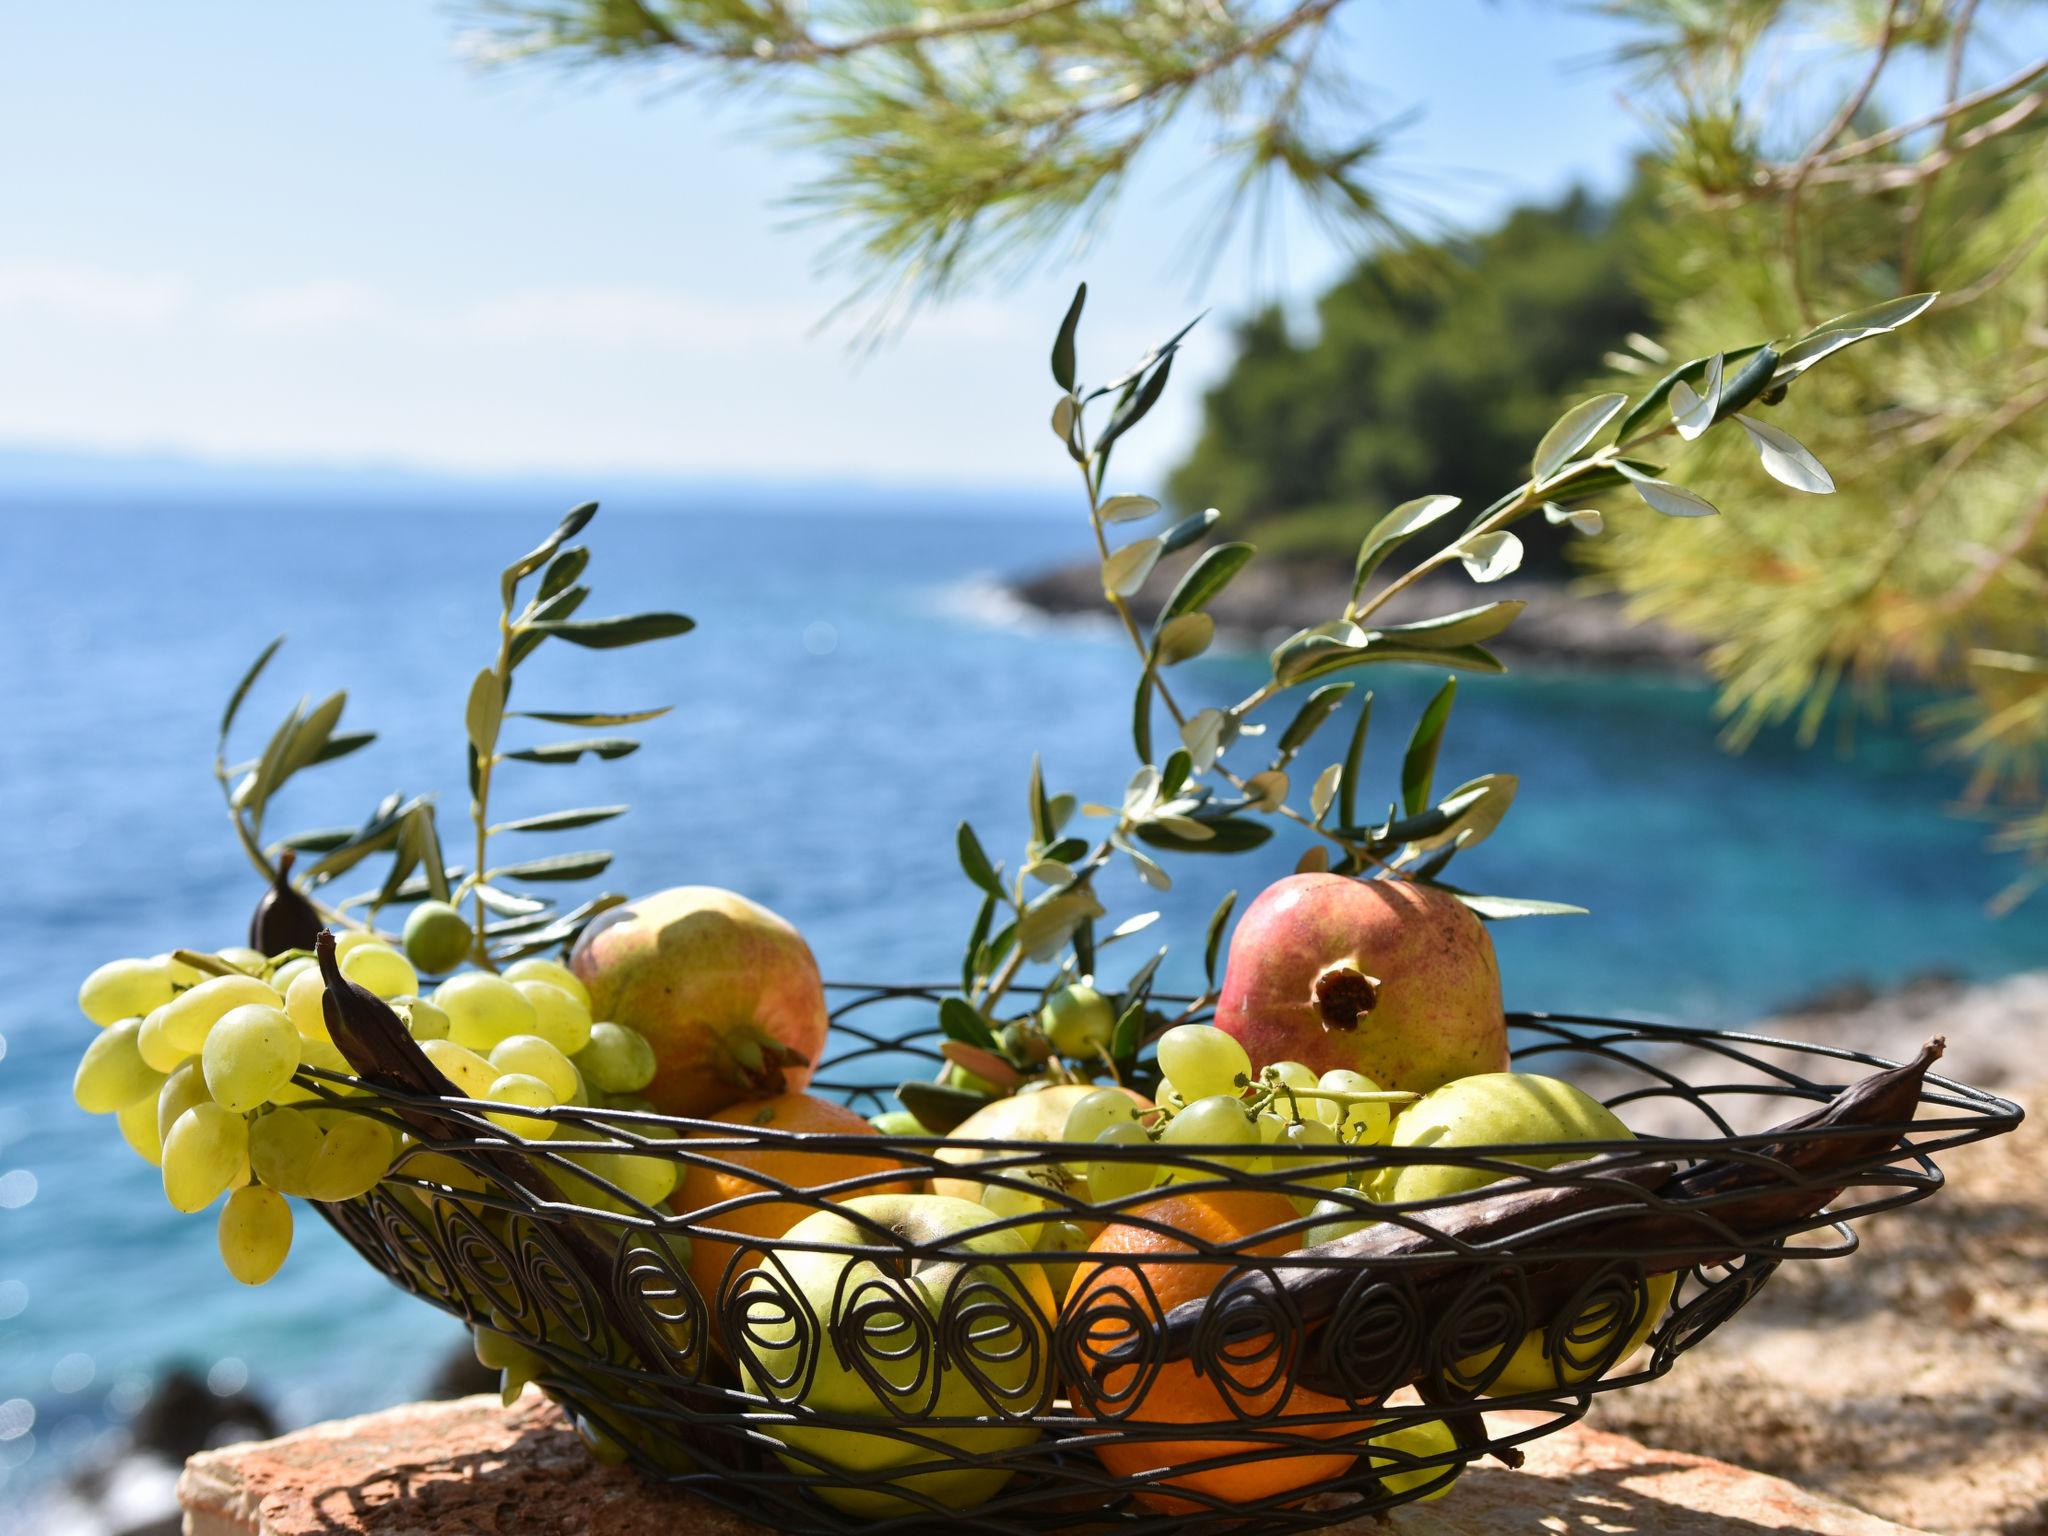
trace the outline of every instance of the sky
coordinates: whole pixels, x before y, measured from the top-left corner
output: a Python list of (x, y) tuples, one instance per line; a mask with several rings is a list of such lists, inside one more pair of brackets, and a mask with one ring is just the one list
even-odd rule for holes
[[(1045, 486), (1072, 474), (1049, 433), (1045, 347), (1078, 277), (1092, 286), (1082, 362), (1102, 377), (1204, 307), (1212, 310), (1155, 419), (1121, 456), (1127, 474), (1156, 478), (1184, 448), (1197, 422), (1200, 383), (1228, 365), (1228, 317), (1267, 297), (1302, 302), (1343, 268), (1344, 252), (1297, 229), (1280, 276), (1232, 256), (1197, 290), (1176, 263), (1207, 194), (1187, 185), (1202, 167), (1199, 143), (1173, 143), (1093, 247), (1029, 278), (925, 314), (879, 353), (861, 354), (847, 328), (819, 330), (849, 278), (818, 268), (831, 231), (795, 221), (786, 202), (804, 164), (769, 145), (764, 113), (651, 90), (644, 78), (480, 69), (463, 53), (461, 12), (421, 0), (207, 0), (207, 4), (0, 7), (0, 451), (187, 457), (220, 464), (392, 467), (500, 475), (535, 471), (910, 484)], [(1467, 223), (1579, 182), (1613, 186), (1639, 133), (1607, 71), (1572, 66), (1615, 42), (1610, 25), (1567, 6), (1523, 0), (1411, 0), (1358, 7), (1341, 43), (1379, 90), (1375, 110), (1424, 109), (1395, 155), (1402, 183)]]

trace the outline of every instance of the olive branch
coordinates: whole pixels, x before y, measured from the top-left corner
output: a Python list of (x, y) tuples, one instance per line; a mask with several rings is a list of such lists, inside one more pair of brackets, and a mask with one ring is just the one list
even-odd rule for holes
[[(656, 612), (591, 619), (574, 618), (591, 591), (581, 580), (591, 559), (588, 546), (569, 543), (597, 515), (596, 502), (574, 508), (547, 538), (500, 574), (495, 660), (477, 674), (468, 696), (464, 720), (474, 855), (470, 866), (451, 866), (444, 856), (434, 796), (389, 793), (360, 825), (318, 828), (264, 842), (265, 816), (277, 792), (297, 773), (369, 746), (375, 733), (339, 731), (347, 692), (293, 705), (256, 759), (230, 764), (227, 744), (239, 712), (285, 637), (266, 645), (232, 691), (220, 722), (214, 769), (239, 845), (266, 882), (289, 881), (331, 925), (373, 929), (387, 906), (432, 900), (471, 907), (474, 938), (469, 960), (485, 969), (568, 943), (590, 918), (626, 899), (618, 893), (602, 892), (563, 912), (552, 895), (508, 888), (594, 879), (611, 864), (611, 852), (592, 850), (492, 863), (491, 840), (501, 834), (551, 833), (585, 828), (625, 814), (624, 804), (580, 807), (492, 823), (489, 799), (498, 768), (510, 761), (562, 767), (585, 759), (616, 760), (638, 750), (639, 741), (614, 734), (509, 747), (501, 740), (508, 720), (606, 730), (658, 718), (674, 706), (618, 712), (508, 709), (516, 670), (550, 638), (589, 649), (616, 649), (687, 633), (694, 621), (678, 613)], [(382, 884), (339, 900), (321, 899), (331, 882), (377, 854), (391, 856)], [(521, 588), (538, 573), (532, 595), (521, 603)], [(311, 859), (301, 870), (291, 866), (300, 855)]]
[[(1148, 630), (1130, 604), (1165, 556), (1204, 544), (1221, 520), (1213, 508), (1113, 547), (1109, 530), (1157, 517), (1161, 503), (1138, 493), (1104, 494), (1113, 448), (1161, 398), (1187, 327), (1111, 383), (1087, 389), (1077, 382), (1076, 335), (1087, 295), (1082, 284), (1061, 324), (1050, 358), (1058, 395), (1050, 424), (1081, 475), (1104, 598), (1140, 661), (1131, 725), (1138, 767), (1114, 807), (1047, 793), (1042, 762), (1034, 756), (1027, 795), (1029, 834), (1014, 877), (991, 858), (969, 822), (956, 833), (962, 870), (984, 897), (965, 946), (960, 991), (939, 1016), (954, 1062), (999, 1082), (1030, 1062), (1004, 1055), (998, 1010), (1027, 963), (1053, 964), (1050, 987), (1093, 979), (1099, 949), (1143, 931), (1160, 914), (1142, 913), (1095, 937), (1108, 912), (1094, 890), (1094, 876), (1120, 856), (1155, 890), (1172, 884), (1160, 854), (1236, 854), (1262, 846), (1284, 820), (1318, 839), (1296, 867), (1361, 878), (1403, 878), (1442, 887), (1486, 920), (1583, 912), (1554, 901), (1480, 894), (1445, 882), (1445, 867), (1496, 831), (1516, 796), (1515, 775), (1491, 772), (1435, 795), (1435, 768), (1460, 672), (1505, 672), (1488, 645), (1513, 624), (1524, 603), (1507, 599), (1404, 623), (1371, 622), (1392, 598), (1453, 564), (1482, 586), (1517, 570), (1524, 548), (1510, 525), (1540, 510), (1549, 521), (1588, 535), (1600, 531), (1603, 514), (1588, 502), (1622, 490), (1665, 517), (1707, 517), (1718, 509), (1638, 454), (1667, 437), (1686, 445), (1732, 423), (1747, 436), (1768, 475), (1812, 495), (1834, 490), (1826, 469), (1793, 437), (1748, 412), (1776, 404), (1806, 370), (1847, 346), (1897, 329), (1925, 311), (1936, 296), (1921, 293), (1834, 319), (1793, 340), (1749, 345), (1679, 365), (1639, 396), (1601, 393), (1568, 409), (1535, 445), (1528, 478), (1478, 513), (1437, 549), (1375, 585), (1384, 563), (1412, 538), (1443, 525), (1462, 504), (1452, 495), (1419, 496), (1370, 522), (1358, 547), (1349, 599), (1336, 618), (1296, 631), (1271, 652), (1269, 678), (1229, 707), (1186, 708), (1165, 673), (1211, 646), (1216, 628), (1207, 608), (1257, 553), (1249, 542), (1213, 543), (1190, 563)], [(1386, 662), (1452, 670), (1411, 730), (1384, 819), (1359, 813), (1373, 694), (1364, 693), (1345, 751), (1313, 774), (1305, 804), (1296, 796), (1297, 759), (1355, 689), (1332, 674)], [(1237, 898), (1231, 892), (1207, 924), (1203, 994), (1172, 1018), (1148, 1007), (1153, 979), (1167, 951), (1157, 950), (1115, 996), (1118, 1023), (1103, 1064), (1118, 1077), (1130, 1072), (1144, 1043), (1213, 1002), (1221, 938)], [(1224, 755), (1269, 728), (1253, 716), (1285, 695), (1301, 697), (1264, 766), (1241, 772)], [(1154, 744), (1156, 712), (1163, 707), (1178, 737), (1162, 759)], [(1097, 838), (1066, 833), (1075, 810), (1109, 824)], [(1088, 414), (1105, 409), (1108, 418), (1091, 434)]]

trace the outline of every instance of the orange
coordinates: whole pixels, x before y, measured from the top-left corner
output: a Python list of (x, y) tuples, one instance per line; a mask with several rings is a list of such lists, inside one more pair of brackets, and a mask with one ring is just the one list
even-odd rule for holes
[[(1271, 1256), (1300, 1246), (1296, 1234), (1256, 1243), (1246, 1240), (1296, 1219), (1291, 1202), (1276, 1194), (1252, 1191), (1219, 1191), (1170, 1197), (1142, 1206), (1137, 1213), (1186, 1235), (1183, 1242), (1131, 1224), (1111, 1225), (1093, 1243), (1090, 1254), (1136, 1260), (1150, 1295), (1136, 1284), (1127, 1265), (1083, 1262), (1068, 1295), (1068, 1307), (1083, 1307), (1099, 1292), (1121, 1293), (1156, 1321), (1184, 1302), (1205, 1297), (1230, 1271), (1214, 1264), (1176, 1262), (1172, 1256), (1196, 1252), (1196, 1243), (1230, 1247), (1246, 1255)], [(1173, 1513), (1195, 1513), (1213, 1506), (1153, 1490), (1180, 1487), (1230, 1506), (1315, 1487), (1345, 1473), (1356, 1460), (1356, 1452), (1309, 1453), (1250, 1438), (1204, 1438), (1183, 1440), (1137, 1440), (1098, 1446), (1096, 1455), (1111, 1473), (1123, 1478), (1250, 1452), (1271, 1452), (1260, 1459), (1194, 1470), (1152, 1482), (1137, 1497), (1154, 1508)], [(1350, 1405), (1339, 1399), (1291, 1387), (1284, 1377), (1260, 1393), (1236, 1391), (1229, 1398), (1188, 1359), (1164, 1365), (1132, 1404), (1117, 1395), (1132, 1390), (1137, 1364), (1111, 1370), (1101, 1383), (1105, 1406), (1116, 1405), (1120, 1424), (1219, 1424), (1241, 1417), (1255, 1419), (1262, 1429), (1317, 1439), (1338, 1439), (1369, 1429), (1372, 1419), (1289, 1425), (1289, 1417), (1343, 1411)], [(1256, 1356), (1263, 1341), (1248, 1341), (1231, 1346), (1233, 1357)], [(1270, 1361), (1248, 1367), (1254, 1377), (1272, 1368)], [(1103, 1329), (1117, 1332), (1117, 1324), (1105, 1319)]]
[[(811, 1190), (847, 1179), (899, 1169), (905, 1166), (891, 1157), (838, 1151), (813, 1151), (781, 1142), (764, 1142), (754, 1147), (722, 1149), (714, 1153), (721, 1167), (687, 1163), (670, 1207), (685, 1215), (781, 1185)], [(841, 1105), (803, 1092), (739, 1104), (705, 1117), (737, 1127), (841, 1135), (878, 1135), (865, 1118)], [(760, 1202), (705, 1218), (707, 1225), (767, 1243), (778, 1238), (821, 1205), (817, 1200)], [(689, 1274), (714, 1314), (728, 1266), (741, 1245), (693, 1234)], [(824, 1198), (835, 1203), (855, 1196), (910, 1192), (912, 1180), (866, 1184)], [(750, 1253), (744, 1269), (759, 1262), (759, 1253)]]

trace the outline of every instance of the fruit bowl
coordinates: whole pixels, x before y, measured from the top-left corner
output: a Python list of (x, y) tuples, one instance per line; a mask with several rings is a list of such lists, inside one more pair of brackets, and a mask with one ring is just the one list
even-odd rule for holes
[[(1941, 1186), (1934, 1154), (2017, 1126), (2016, 1104), (1928, 1072), (1938, 1041), (1913, 1064), (1746, 1034), (1555, 1014), (1511, 1014), (1516, 1070), (1569, 1074), (1634, 1125), (1639, 1139), (1606, 1143), (1271, 1148), (1255, 1170), (1232, 1147), (1095, 1146), (1087, 1158), (1165, 1166), (1171, 1185), (1095, 1206), (1029, 1175), (1061, 1157), (1048, 1142), (822, 1135), (597, 1108), (538, 1109), (554, 1134), (529, 1141), (483, 1118), (490, 1105), (408, 1090), (387, 1063), (357, 1079), (302, 1068), (301, 1081), (336, 1108), (382, 1119), (408, 1138), (389, 1178), (361, 1198), (319, 1206), (329, 1223), (396, 1284), (468, 1321), (574, 1416), (594, 1450), (788, 1533), (912, 1531), (961, 1522), (998, 1532), (1306, 1529), (1443, 1493), (1473, 1458), (1519, 1459), (1516, 1446), (1581, 1417), (1593, 1396), (1656, 1377), (1743, 1306), (1779, 1265), (1852, 1252), (1854, 1218), (1923, 1198)], [(834, 1056), (814, 1087), (874, 1109), (904, 1070), (942, 1062), (932, 1023), (944, 988), (838, 987)], [(744, 1193), (686, 1215), (633, 1197), (630, 1160), (615, 1181), (592, 1173), (591, 1152), (718, 1173), (746, 1156)], [(1386, 1205), (1327, 1185), (1413, 1167), (1474, 1169), (1484, 1186)], [(1037, 1195), (1010, 1215), (896, 1195), (927, 1177)], [(750, 1237), (745, 1211), (772, 1202), (804, 1208), (802, 1228), (769, 1243)], [(1048, 1237), (1059, 1221), (1110, 1223), (1124, 1244), (1080, 1255)], [(1357, 1208), (1348, 1221), (1303, 1210), (1331, 1198)]]

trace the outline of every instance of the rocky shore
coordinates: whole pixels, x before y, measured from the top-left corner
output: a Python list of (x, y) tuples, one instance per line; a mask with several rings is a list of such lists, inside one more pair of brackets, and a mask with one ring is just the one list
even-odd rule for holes
[[(1451, 581), (1420, 583), (1397, 596), (1375, 616), (1389, 623), (1407, 623), (1495, 600), (1516, 599), (1528, 604), (1511, 630), (1490, 646), (1509, 663), (1619, 671), (1697, 674), (1704, 648), (1699, 641), (1664, 626), (1630, 617), (1618, 596), (1583, 591), (1572, 581), (1517, 576), (1481, 589)], [(1349, 595), (1349, 576), (1341, 562), (1264, 559), (1250, 563), (1208, 607), (1220, 630), (1232, 643), (1266, 646), (1305, 626), (1339, 615)], [(1098, 566), (1090, 562), (1052, 569), (1014, 582), (1011, 593), (1026, 606), (1053, 617), (1104, 612)], [(1149, 623), (1193, 556), (1184, 554), (1164, 561), (1132, 606)]]

